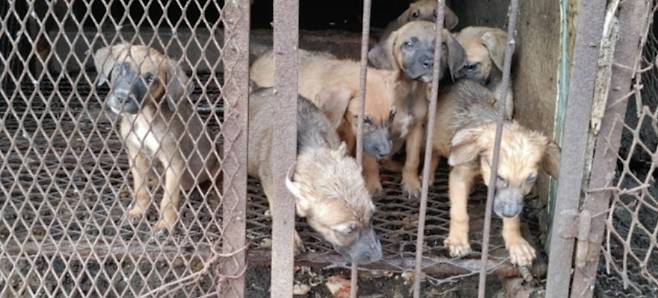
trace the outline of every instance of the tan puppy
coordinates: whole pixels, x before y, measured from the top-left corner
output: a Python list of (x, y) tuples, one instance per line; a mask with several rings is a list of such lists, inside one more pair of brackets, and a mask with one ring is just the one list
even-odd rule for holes
[(557, 178), (560, 153), (560, 147), (540, 133), (528, 129), (515, 122), (505, 122), (503, 129), (497, 181), (495, 185), (489, 185), (490, 166), (494, 144), (496, 127), (495, 122), (497, 111), (494, 106), (495, 97), (488, 89), (470, 80), (462, 80), (443, 90), (438, 100), (432, 161), (431, 168), (434, 172), (441, 156), (448, 157), (448, 163), (452, 167), (449, 176), (450, 218), (450, 233), (444, 242), (453, 257), (461, 257), (471, 252), (468, 238), (469, 228), (469, 217), (467, 211), (467, 202), (473, 183), (480, 176), (488, 187), (495, 187), (494, 212), (503, 219), (503, 230), (502, 235), (512, 263), (522, 266), (530, 265), (535, 257), (535, 249), (521, 236), (520, 219), (524, 196), (528, 194), (535, 183), (539, 170), (542, 169), (552, 176)]
[[(338, 130), (341, 137), (347, 144), (350, 151), (354, 152), (356, 143), (357, 117), (359, 112), (360, 66), (359, 61), (339, 60), (328, 54), (310, 52), (299, 49), (299, 93), (310, 100), (324, 112), (328, 114), (333, 126)], [(390, 130), (395, 113), (393, 102), (402, 95), (408, 92), (400, 82), (400, 77), (397, 72), (373, 69), (369, 69), (367, 77), (364, 122), (363, 145), (364, 152), (363, 163), (366, 186), (371, 193), (376, 193), (382, 190), (379, 175), (377, 160), (389, 156), (392, 152), (392, 138)], [(255, 61), (250, 68), (251, 79), (260, 87), (269, 87), (273, 86), (274, 65), (272, 51), (266, 53)]]
[[(393, 126), (395, 141), (394, 149), (397, 153), (406, 140), (406, 158), (402, 173), (403, 190), (413, 196), (419, 196), (421, 188), (418, 172), (423, 144), (428, 103), (428, 92), (433, 73), (435, 33), (435, 24), (427, 21), (414, 21), (406, 24), (391, 34), (387, 39), (382, 41), (371, 50), (368, 55), (370, 63), (378, 68), (395, 70), (401, 73), (401, 81), (406, 85), (409, 92), (407, 96), (397, 98), (394, 105), (397, 112)], [(439, 68), (440, 79), (446, 77), (449, 71), (451, 78), (465, 66), (465, 57), (464, 50), (456, 40), (447, 30), (443, 30), (442, 37), (443, 48)], [(391, 169), (390, 162), (387, 168)]]
[(110, 82), (111, 90), (106, 99), (107, 106), (114, 112), (121, 116), (120, 132), (127, 148), (132, 172), (135, 201), (133, 206), (128, 212), (128, 218), (135, 219), (142, 216), (150, 204), (150, 197), (147, 184), (153, 161), (161, 163), (164, 169), (164, 194), (159, 208), (160, 218), (155, 227), (157, 231), (165, 232), (173, 229), (178, 218), (178, 208), (182, 190), (186, 190), (215, 176), (219, 168), (219, 162), (214, 153), (215, 148), (206, 132), (202, 121), (192, 108), (185, 98), (193, 91), (193, 86), (186, 75), (176, 63), (152, 48), (121, 44), (99, 49), (94, 56), (94, 62), (99, 74), (99, 84)]
[(487, 87), (490, 91), (494, 92), (498, 100), (496, 104), (498, 105), (505, 89), (507, 87), (506, 112), (506, 119), (512, 119), (513, 113), (513, 92), (511, 80), (508, 86), (502, 86), (502, 72), (506, 49), (507, 37), (507, 33), (501, 29), (489, 27), (466, 27), (457, 34), (457, 39), (465, 49), (467, 58), (467, 63), (460, 75), (477, 82)]
[[(436, 22), (436, 16), (437, 0), (421, 0), (412, 2), (409, 6), (399, 17), (388, 24), (381, 38), (382, 39), (387, 38), (389, 34), (398, 29), (406, 23), (414, 21), (425, 21)], [(454, 29), (458, 25), (459, 19), (457, 16), (449, 7), (445, 6), (444, 13), (444, 28), (450, 30)]]
[[(362, 263), (369, 263), (381, 259), (381, 246), (372, 226), (372, 218), (375, 208), (364, 182), (361, 171), (355, 159), (348, 156), (345, 144), (341, 143), (335, 129), (324, 114), (306, 98), (299, 97), (297, 101), (297, 161), (289, 170), (286, 181), (286, 185), (295, 198), (297, 215), (304, 217), (311, 227), (316, 231), (340, 253), (351, 261)], [(271, 87), (252, 92), (249, 99), (249, 149), (248, 174), (259, 178), (271, 207), (276, 198), (271, 196), (273, 186), (272, 157), (273, 108), (276, 103), (273, 99), (274, 91)], [(295, 234), (296, 251), (299, 252), (303, 246), (300, 238)]]

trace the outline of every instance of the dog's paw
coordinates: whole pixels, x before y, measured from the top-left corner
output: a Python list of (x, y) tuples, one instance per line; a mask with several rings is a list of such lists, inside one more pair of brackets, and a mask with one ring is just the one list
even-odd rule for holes
[(134, 224), (138, 222), (140, 218), (144, 215), (145, 211), (144, 209), (137, 207), (133, 207), (127, 212), (126, 217), (126, 219), (132, 223)]
[(167, 221), (161, 220), (159, 220), (154, 227), (154, 232), (157, 237), (158, 238), (163, 239), (169, 237), (173, 232), (175, 222), (171, 223)]
[(403, 175), (402, 181), (402, 185), (404, 193), (409, 195), (413, 198), (418, 198), (420, 197), (421, 189), (421, 182), (418, 175), (413, 174), (409, 174), (407, 175)]
[(294, 237), (294, 255), (296, 256), (306, 251), (305, 247), (301, 238), (297, 232), (295, 230)]
[(450, 256), (454, 258), (457, 258), (465, 256), (471, 253), (471, 248), (467, 237), (459, 237), (452, 235), (444, 240), (444, 245), (448, 248)]
[(523, 238), (519, 238), (512, 241), (507, 241), (506, 246), (510, 256), (510, 262), (515, 265), (522, 266), (530, 266), (536, 257), (536, 253), (534, 248)]
[(379, 179), (371, 179), (366, 182), (366, 187), (370, 194), (374, 196), (382, 192), (383, 191), (383, 187)]

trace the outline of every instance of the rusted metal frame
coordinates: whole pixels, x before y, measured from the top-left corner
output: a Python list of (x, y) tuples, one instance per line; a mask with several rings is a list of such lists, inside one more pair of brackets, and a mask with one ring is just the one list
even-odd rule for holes
[(551, 234), (549, 246), (550, 253), (547, 277), (546, 297), (568, 297), (571, 271), (574, 243), (574, 239), (561, 237), (558, 232), (561, 222), (560, 217), (567, 212), (577, 210), (581, 198), (586, 159), (589, 123), (591, 116), (600, 41), (602, 36), (606, 1), (579, 1), (575, 46), (572, 63), (564, 124), (564, 134), (562, 140), (562, 153), (554, 213), (554, 218), (551, 225)]
[(294, 199), (285, 187), (285, 174), (296, 159), (296, 118), (298, 90), (298, 64), (297, 59), (299, 27), (299, 0), (274, 0), (273, 17), (273, 48), (275, 69), (274, 74), (274, 85), (277, 103), (273, 111), (274, 116), (273, 127), (278, 128), (273, 130), (272, 141), (272, 156), (277, 157), (272, 159), (273, 184), (272, 215), (272, 251), (271, 274), (271, 297), (292, 297), (294, 257), (295, 207)]
[(443, 41), (442, 36), (445, 11), (445, 1), (437, 0), (437, 16), (435, 22), (435, 37), (433, 66), (433, 73), (431, 85), (430, 101), (428, 113), (425, 148), (422, 179), (420, 204), (416, 243), (415, 262), (415, 276), (413, 288), (413, 294), (415, 298), (420, 297), (420, 290), (421, 282), (424, 278), (422, 265), (423, 261), (423, 248), (427, 208), (430, 170), (430, 162), (432, 157), (433, 139), (433, 131), (436, 115), (436, 109), (439, 85), (439, 68), (441, 64), (442, 46)]
[[(499, 109), (496, 121), (496, 130), (489, 181), (488, 185), (483, 232), (481, 259), (481, 264), (487, 264), (488, 258), (491, 224), (491, 220), (495, 190), (496, 180), (498, 176), (498, 168), (499, 158), (506, 103), (499, 104)], [(509, 86), (512, 58), (513, 53), (515, 49), (515, 38), (518, 10), (518, 0), (511, 0), (509, 6), (508, 11), (507, 46), (504, 61), (502, 82), (502, 86)], [(485, 265), (480, 268), (478, 294), (478, 298), (484, 298), (485, 296), (487, 269)], [(499, 99), (505, 101), (508, 97), (509, 88), (505, 88)]]
[(223, 129), (224, 141), (222, 166), (223, 170), (223, 199), (222, 203), (223, 215), (223, 236), (222, 253), (233, 255), (222, 266), (222, 274), (223, 278), (217, 286), (221, 288), (222, 292), (217, 294), (223, 297), (244, 297), (244, 272), (246, 264), (244, 248), (246, 244), (247, 159), (248, 99), (248, 89), (250, 6), (249, 1), (226, 1), (223, 14), (225, 26), (224, 57), (223, 61), (224, 73), (224, 122)]
[[(633, 78), (642, 74), (638, 71), (641, 67), (643, 43), (650, 27), (648, 23), (652, 0), (637, 0), (633, 1), (624, 1), (619, 12), (619, 31), (617, 43), (615, 50), (605, 113), (601, 123), (601, 128), (596, 138), (595, 151), (590, 174), (588, 189), (602, 189), (610, 186), (614, 178), (624, 119), (628, 101), (617, 102), (617, 99), (622, 98), (633, 91)], [(596, 240), (577, 244), (577, 250), (587, 252), (584, 264), (575, 266), (572, 284), (571, 297), (592, 297), (601, 250), (600, 247), (606, 227), (606, 214), (610, 207), (610, 202), (613, 197), (613, 190), (596, 191), (586, 194), (582, 207), (583, 212), (598, 215), (591, 218), (589, 238)]]
[[(362, 30), (360, 60), (360, 75), (359, 112), (357, 118), (357, 129), (356, 152), (356, 158), (359, 165), (362, 165), (363, 151), (362, 141), (363, 129), (363, 116), (365, 112), (365, 101), (367, 77), (368, 55), (368, 46), (370, 26), (371, 6), (371, 0), (364, 0), (363, 3)], [(351, 265), (351, 280), (350, 297), (355, 298), (357, 297), (358, 287), (358, 264), (354, 262)]]

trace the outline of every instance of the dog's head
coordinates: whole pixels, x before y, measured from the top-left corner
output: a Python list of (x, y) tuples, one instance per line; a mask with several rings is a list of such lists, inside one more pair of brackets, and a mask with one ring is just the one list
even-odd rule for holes
[[(400, 24), (405, 24), (409, 22), (421, 20), (435, 22), (437, 15), (437, 1), (433, 0), (420, 0), (410, 4), (408, 9), (406, 10), (398, 17), (397, 22)], [(444, 11), (444, 27), (449, 30), (453, 29), (457, 26), (459, 19), (451, 9), (445, 6)]]
[(344, 142), (339, 148), (328, 152), (318, 150), (299, 155), (297, 162), (290, 168), (286, 180), (286, 186), (295, 198), (297, 213), (300, 217), (305, 217), (310, 226), (321, 235), (327, 241), (333, 245), (334, 249), (354, 262), (361, 263), (368, 263), (378, 261), (382, 256), (380, 241), (376, 235), (372, 225), (372, 216), (375, 211), (375, 207), (367, 190), (361, 172), (361, 168), (354, 159), (347, 156)]
[[(378, 159), (386, 157), (393, 153), (393, 136), (391, 132), (395, 111), (394, 101), (398, 96), (398, 76), (395, 72), (373, 69), (369, 69), (366, 84), (366, 93), (363, 120), (363, 150), (368, 154)], [(326, 86), (320, 93), (316, 102), (320, 103), (319, 108), (327, 115), (336, 129), (342, 121), (347, 121), (354, 135), (358, 130), (358, 116), (360, 109), (358, 88), (341, 85)]]
[(460, 75), (483, 84), (486, 84), (494, 71), (502, 72), (505, 54), (507, 38), (507, 33), (501, 29), (486, 27), (467, 27), (457, 34), (457, 39), (465, 49), (467, 62)]
[(142, 46), (133, 46), (122, 44), (116, 46), (99, 49), (94, 56), (94, 61), (99, 74), (99, 85), (109, 82), (111, 89), (106, 99), (107, 106), (114, 112), (119, 114), (123, 113), (132, 114), (138, 113), (143, 106), (151, 104), (157, 106), (166, 102), (166, 108), (173, 112), (179, 99), (190, 94), (193, 89), (192, 84), (188, 84), (189, 79), (182, 70), (174, 65), (172, 61), (153, 49)]
[[(556, 143), (549, 141), (544, 135), (523, 127), (514, 121), (504, 124), (500, 150), (497, 178), (495, 184), (494, 212), (501, 217), (515, 217), (523, 210), (523, 198), (530, 192), (536, 181), (539, 170), (543, 169), (547, 174), (557, 178), (559, 171), (560, 148)], [(453, 137), (451, 150), (448, 163), (452, 166), (478, 161), (484, 182), (489, 186), (491, 171), (490, 167), (493, 153), (496, 126), (494, 122), (482, 126), (460, 130)]]
[[(407, 79), (418, 80), (427, 83), (431, 82), (433, 73), (435, 34), (435, 24), (425, 21), (415, 21), (406, 24), (389, 35), (385, 41), (379, 43), (369, 51), (368, 56), (369, 62), (377, 68), (402, 71)], [(443, 78), (447, 68), (453, 78), (465, 66), (465, 53), (463, 48), (447, 30), (442, 31), (442, 47), (439, 71), (439, 79)]]

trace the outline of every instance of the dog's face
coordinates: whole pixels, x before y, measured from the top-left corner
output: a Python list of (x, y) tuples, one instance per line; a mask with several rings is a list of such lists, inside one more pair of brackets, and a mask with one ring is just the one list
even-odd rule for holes
[[(437, 1), (433, 0), (420, 0), (410, 4), (408, 9), (403, 12), (398, 18), (397, 21), (401, 24), (403, 24), (414, 21), (435, 21), (437, 16)], [(459, 20), (452, 10), (451, 10), (446, 6), (444, 10), (444, 27), (449, 30), (451, 30), (457, 26)]]
[(525, 128), (516, 123), (505, 123), (503, 129), (499, 158), (498, 170), (495, 185), (489, 185), (491, 172), (491, 165), (495, 136), (495, 124), (487, 124), (479, 127), (464, 129), (458, 132), (452, 139), (452, 146), (449, 158), (449, 164), (453, 166), (470, 162), (478, 162), (484, 183), (489, 187), (495, 187), (494, 212), (501, 217), (514, 217), (520, 214), (522, 210), (524, 197), (530, 192), (536, 181), (539, 170), (542, 169), (552, 176), (557, 177), (559, 172), (558, 168), (560, 156), (560, 147), (553, 142), (549, 142), (546, 137), (539, 133)]
[[(433, 73), (435, 34), (435, 24), (425, 21), (414, 21), (406, 24), (391, 34), (385, 42), (380, 43), (370, 50), (368, 57), (371, 64), (378, 68), (402, 71), (407, 79), (418, 80), (427, 83), (431, 82)], [(448, 69), (453, 77), (464, 67), (466, 61), (464, 49), (446, 29), (442, 31), (442, 48), (439, 69), (439, 79), (444, 77)]]
[(337, 150), (333, 150), (329, 155), (323, 154), (306, 156), (302, 154), (294, 166), (290, 169), (286, 181), (286, 186), (296, 199), (297, 215), (305, 217), (310, 226), (316, 231), (327, 241), (333, 245), (334, 249), (352, 261), (363, 264), (377, 261), (382, 258), (381, 244), (372, 227), (372, 218), (375, 208), (361, 175), (361, 169), (353, 158), (348, 158), (344, 142)]
[(457, 41), (464, 47), (466, 54), (466, 64), (459, 75), (475, 81), (481, 84), (486, 84), (494, 71), (501, 72), (503, 67), (507, 36), (506, 32), (496, 28), (478, 27), (467, 27), (457, 34)]
[(128, 63), (122, 63), (114, 67), (112, 72), (111, 85), (111, 90), (106, 99), (107, 106), (114, 112), (118, 114), (124, 113), (131, 114), (137, 114), (146, 101), (151, 100), (156, 100), (162, 97), (164, 93), (164, 87), (158, 77), (154, 74), (149, 72), (143, 75), (132, 69)]

